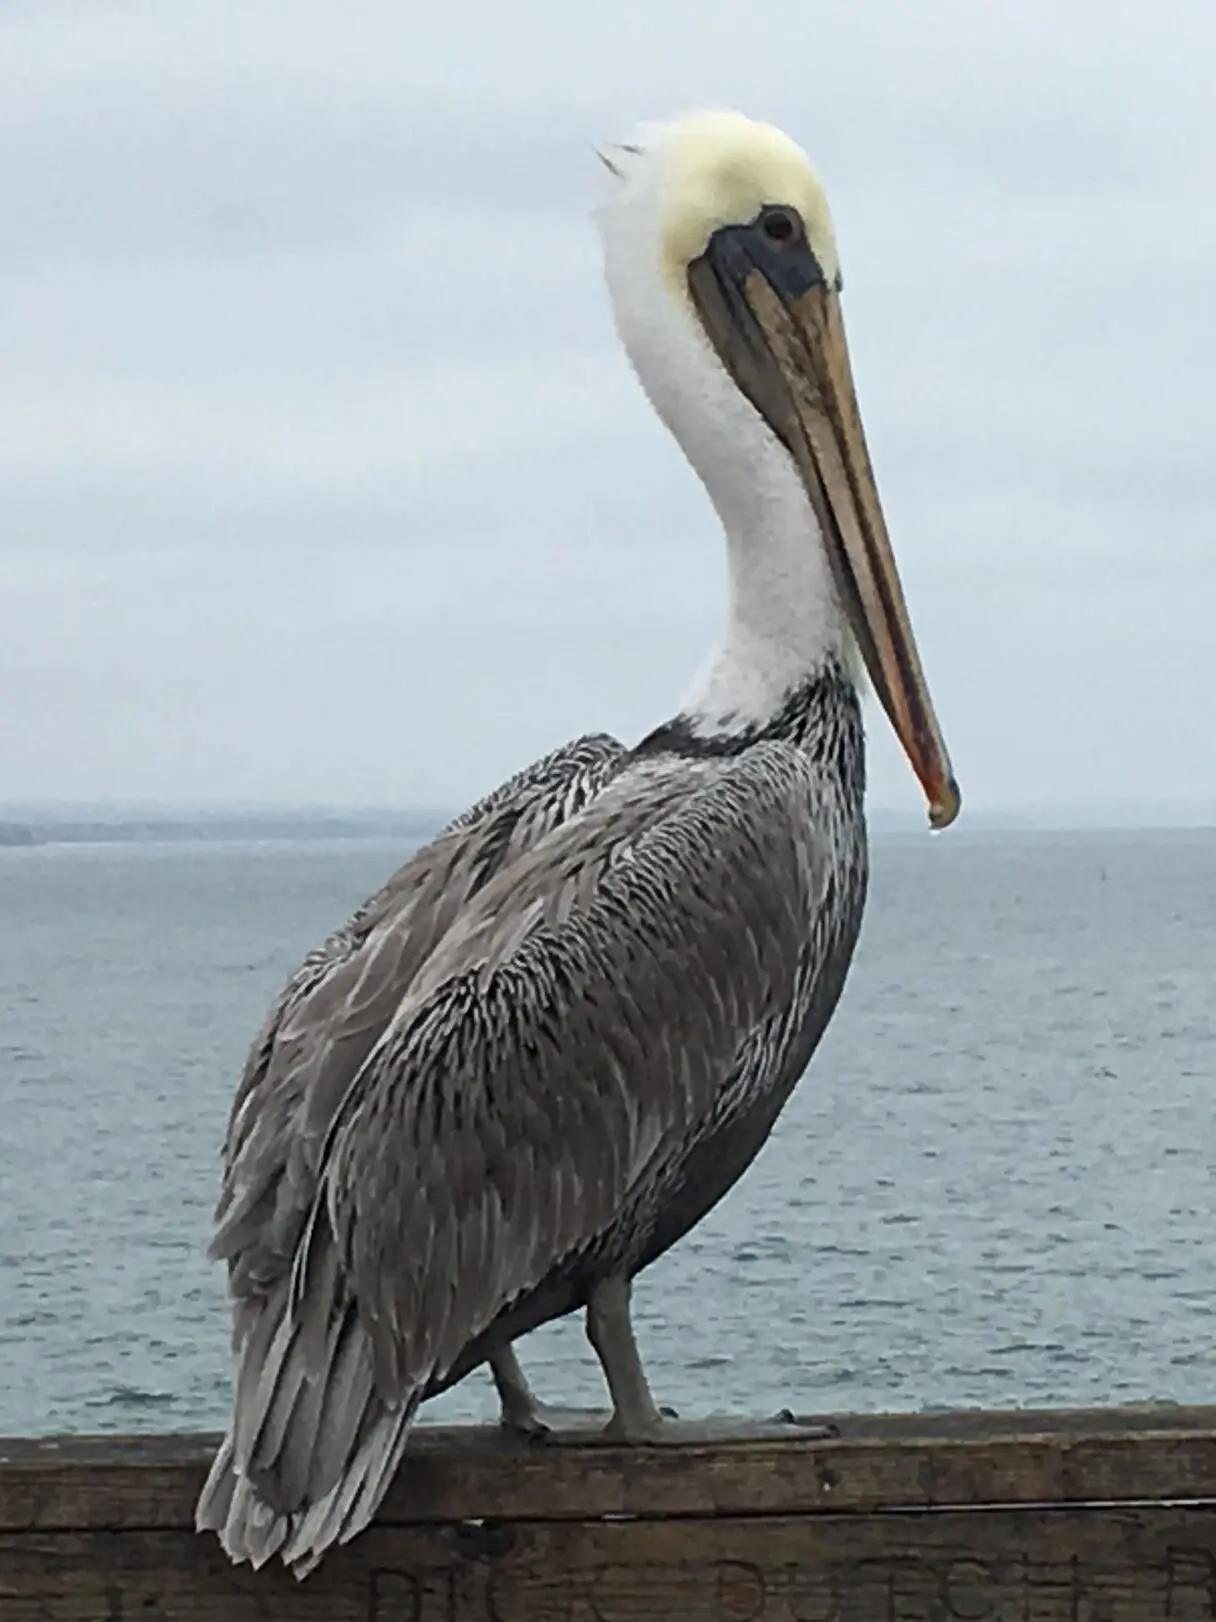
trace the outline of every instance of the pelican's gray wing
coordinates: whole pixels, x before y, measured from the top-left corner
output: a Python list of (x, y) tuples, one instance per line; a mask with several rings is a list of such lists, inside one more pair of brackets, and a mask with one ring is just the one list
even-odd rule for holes
[(235, 1432), (236, 1459), (279, 1514), (271, 1547), (306, 1569), (324, 1547), (366, 1525), (396, 1466), (417, 1400), (501, 1312), (565, 1261), (589, 1250), (631, 1209), (661, 1190), (664, 1169), (715, 1112), (747, 1041), (791, 1003), (823, 887), (825, 865), (810, 836), (819, 809), (812, 769), (795, 748), (766, 743), (731, 761), (653, 760), (633, 765), (580, 814), (488, 882), (451, 923), (348, 1089), (323, 1145), (319, 1189), (295, 1263), (288, 1316), (242, 1372)]
[(238, 1303), (233, 1332), (238, 1343), (249, 1324), (241, 1302), (256, 1304), (288, 1270), (315, 1191), (317, 1158), (335, 1108), (369, 1051), (389, 1023), (414, 974), (466, 904), (487, 881), (596, 795), (618, 770), (626, 751), (614, 738), (596, 735), (580, 738), (536, 762), (469, 809), (409, 859), (367, 903), (302, 964), (279, 995), (253, 1045), (232, 1107), (224, 1153), (223, 1180), (211, 1254), (229, 1261), (232, 1292)]
[[(290, 1272), (315, 1198), (321, 1152), (335, 1109), (394, 1014), (416, 971), (477, 891), (566, 818), (577, 814), (616, 774), (626, 753), (617, 740), (599, 734), (576, 740), (531, 765), (460, 816), (432, 842), (415, 853), (363, 907), (302, 964), (277, 998), (251, 1050), (230, 1115), (212, 1255), (228, 1261), (237, 1385), (233, 1425), (213, 1464), (197, 1508), (197, 1526), (216, 1530), (232, 1557), (263, 1561), (283, 1542), (285, 1524), (269, 1505), (299, 1497), (315, 1447), (325, 1439), (311, 1434), (326, 1403), (342, 1406), (332, 1385), (306, 1386), (287, 1311)], [(274, 1408), (278, 1440), (263, 1439), (277, 1463), (278, 1485), (247, 1469), (250, 1415)]]

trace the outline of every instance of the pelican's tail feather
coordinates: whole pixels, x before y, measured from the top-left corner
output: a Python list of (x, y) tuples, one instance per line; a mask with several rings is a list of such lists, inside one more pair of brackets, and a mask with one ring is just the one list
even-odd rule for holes
[(214, 1532), (231, 1560), (259, 1567), (278, 1554), (299, 1579), (309, 1574), (331, 1546), (350, 1540), (371, 1521), (398, 1468), (419, 1400), (418, 1392), (388, 1404), (375, 1393), (370, 1343), (352, 1306), (336, 1312), (320, 1334), (291, 1314), (286, 1285), (259, 1310), (240, 1346), (234, 1421), (214, 1461), (196, 1509), (196, 1529)]

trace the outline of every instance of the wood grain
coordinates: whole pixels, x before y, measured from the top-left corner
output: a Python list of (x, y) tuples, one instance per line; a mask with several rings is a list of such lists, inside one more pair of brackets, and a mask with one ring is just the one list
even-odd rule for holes
[(495, 1527), (374, 1527), (300, 1585), (275, 1566), (256, 1573), (229, 1568), (212, 1540), (181, 1532), (14, 1534), (0, 1538), (0, 1614), (6, 1622), (314, 1622), (692, 1622), (1189, 1622), (1216, 1617), (1216, 1524), (1203, 1510), (1158, 1506), (1132, 1510), (1020, 1509), (839, 1516), (501, 1524)]

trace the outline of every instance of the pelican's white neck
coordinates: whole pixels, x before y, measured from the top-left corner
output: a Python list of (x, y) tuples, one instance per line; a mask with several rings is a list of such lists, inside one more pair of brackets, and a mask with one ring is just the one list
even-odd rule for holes
[(683, 709), (695, 729), (709, 734), (734, 732), (763, 724), (779, 711), (790, 694), (829, 665), (852, 665), (852, 640), (842, 613), (816, 518), (787, 452), (771, 436), (748, 457), (719, 455), (704, 462), (679, 434), (721, 517), (727, 540), (728, 594), (726, 624), (721, 641), (687, 695)]
[(761, 726), (779, 711), (790, 692), (830, 664), (854, 667), (852, 638), (840, 607), (818, 523), (788, 453), (736, 385), (712, 349), (684, 289), (673, 285), (660, 263), (660, 191), (650, 154), (613, 179), (599, 215), (607, 279), (617, 330), (648, 397), (701, 478), (725, 529), (728, 546), (729, 591), (727, 624), (719, 646), (693, 688), (682, 711), (695, 730), (710, 734)]

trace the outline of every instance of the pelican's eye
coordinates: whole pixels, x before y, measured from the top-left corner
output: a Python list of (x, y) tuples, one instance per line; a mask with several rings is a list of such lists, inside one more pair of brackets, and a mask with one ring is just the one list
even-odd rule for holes
[(784, 207), (769, 207), (762, 212), (759, 223), (762, 232), (769, 241), (778, 245), (783, 245), (800, 240), (803, 234), (801, 220), (794, 210)]

